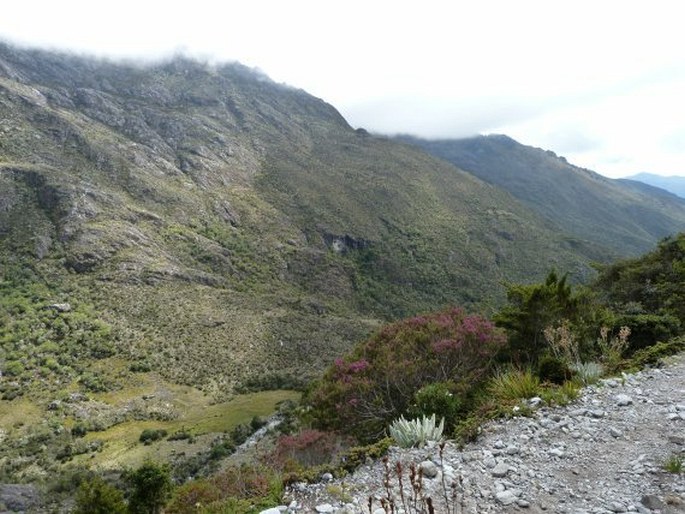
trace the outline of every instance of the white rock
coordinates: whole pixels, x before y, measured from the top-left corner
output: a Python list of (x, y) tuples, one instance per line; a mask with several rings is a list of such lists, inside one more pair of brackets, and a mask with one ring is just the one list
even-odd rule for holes
[(492, 476), (500, 478), (506, 476), (510, 469), (509, 465), (503, 462), (499, 462), (491, 471)]
[(518, 498), (514, 490), (504, 490), (506, 491), (496, 493), (496, 497), (497, 501), (504, 505), (510, 505), (516, 502)]
[(620, 394), (615, 397), (617, 407), (618, 406), (628, 406), (632, 404), (633, 402), (632, 398), (629, 396), (624, 394)]

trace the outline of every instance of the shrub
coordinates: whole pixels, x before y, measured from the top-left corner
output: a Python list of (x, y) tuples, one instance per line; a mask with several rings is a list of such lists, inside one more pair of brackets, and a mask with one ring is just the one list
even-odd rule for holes
[(541, 381), (559, 385), (572, 378), (573, 374), (572, 370), (568, 367), (567, 363), (557, 358), (550, 355), (546, 355), (540, 359), (537, 366), (537, 374)]
[(218, 460), (227, 457), (235, 452), (236, 447), (232, 439), (219, 439), (214, 441), (211, 447), (209, 455), (210, 460)]
[(455, 384), (451, 382), (438, 382), (424, 386), (415, 393), (413, 405), (409, 408), (409, 414), (414, 418), (434, 414), (439, 418), (444, 418), (446, 426), (451, 427), (456, 423), (461, 406), (461, 397), (457, 392), (457, 388)]
[(597, 382), (604, 372), (602, 364), (595, 362), (591, 362), (581, 363), (579, 362), (572, 365), (571, 368), (574, 372), (576, 377), (585, 385), (589, 385)]
[(6, 376), (15, 377), (20, 376), (25, 370), (24, 365), (20, 362), (15, 360), (13, 361), (9, 361), (5, 364), (3, 372)]
[(685, 462), (683, 457), (674, 454), (669, 457), (664, 463), (663, 467), (665, 471), (675, 474), (679, 474), (685, 472)]
[(129, 509), (131, 514), (159, 514), (170, 496), (173, 488), (169, 468), (148, 461), (135, 471), (128, 473), (126, 477), (132, 489), (129, 500)]
[(631, 359), (631, 363), (635, 366), (639, 368), (649, 365), (657, 365), (661, 359), (685, 350), (685, 337), (678, 338), (674, 338), (666, 342), (660, 342), (646, 348), (641, 349), (635, 352)]
[(540, 394), (540, 379), (529, 369), (520, 369), (514, 368), (509, 370), (498, 372), (489, 382), (488, 390), (492, 396), (498, 401), (503, 402), (531, 398)]
[(494, 318), (498, 326), (506, 329), (509, 339), (509, 343), (500, 357), (505, 361), (511, 361), (521, 364), (533, 364), (546, 352), (544, 330), (564, 320), (574, 321), (578, 316), (579, 306), (578, 297), (574, 295), (565, 275), (560, 277), (552, 270), (548, 275), (544, 283), (527, 285), (513, 284), (508, 287), (507, 294), (508, 304), (497, 313)]
[(669, 314), (660, 313), (658, 314), (648, 314), (626, 315), (620, 316), (617, 320), (617, 325), (629, 328), (630, 341), (626, 345), (626, 351), (621, 353), (629, 355), (640, 349), (648, 347), (660, 341), (666, 341), (680, 334), (681, 330), (681, 321), (676, 317)]
[(148, 445), (155, 441), (162, 439), (167, 436), (167, 431), (163, 429), (144, 429), (139, 437), (139, 441), (147, 445)]
[(373, 444), (362, 446), (352, 447), (342, 454), (340, 458), (340, 465), (343, 470), (351, 472), (367, 462), (367, 460), (377, 460), (385, 455), (393, 442), (392, 438), (386, 437)]
[(444, 418), (436, 427), (436, 417), (434, 413), (430, 418), (423, 416), (421, 419), (407, 420), (402, 416), (390, 425), (389, 430), (390, 435), (397, 444), (402, 448), (417, 447), (423, 447), (429, 441), (437, 442), (441, 440), (442, 435), (444, 428)]
[(452, 382), (465, 394), (483, 382), (489, 373), (495, 356), (505, 344), (505, 337), (492, 323), (479, 316), (466, 315), (461, 309), (455, 308), (433, 314), (415, 317), (389, 325), (361, 344), (346, 358), (336, 360), (323, 377), (306, 395), (305, 400), (312, 408), (311, 415), (320, 428), (344, 431), (364, 441), (378, 440), (391, 421), (406, 413), (414, 401), (419, 390), (434, 382)]
[(107, 483), (99, 477), (83, 480), (76, 493), (75, 502), (74, 514), (125, 514), (128, 512), (124, 497), (121, 491)]
[(342, 449), (350, 446), (350, 441), (334, 433), (310, 429), (305, 429), (297, 434), (281, 436), (276, 443), (276, 447), (271, 457), (271, 462), (277, 469), (287, 469), (293, 466), (315, 466), (331, 462)]

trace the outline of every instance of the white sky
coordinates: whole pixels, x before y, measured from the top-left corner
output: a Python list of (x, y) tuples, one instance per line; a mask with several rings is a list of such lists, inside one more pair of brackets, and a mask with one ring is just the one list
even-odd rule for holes
[(441, 1), (331, 0), (145, 1), (20, 0), (3, 2), (0, 12), (0, 38), (10, 42), (119, 57), (153, 58), (179, 52), (219, 61), (236, 60), (265, 71), (272, 79), (299, 87), (335, 105), (353, 126), (384, 133), (409, 133), (426, 137), (463, 137), (481, 133), (505, 133), (523, 143), (553, 150), (571, 162), (616, 178), (643, 171), (668, 175), (685, 175), (685, 4), (674, 0), (572, 0), (499, 0)]

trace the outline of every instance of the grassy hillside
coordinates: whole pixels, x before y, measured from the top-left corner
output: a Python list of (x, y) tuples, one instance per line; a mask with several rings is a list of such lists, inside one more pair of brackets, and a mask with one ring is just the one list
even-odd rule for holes
[(510, 193), (520, 201), (552, 222), (562, 231), (587, 242), (599, 245), (619, 256), (639, 254), (649, 250), (660, 239), (683, 230), (685, 226), (685, 200), (650, 187), (639, 187), (627, 181), (609, 179), (591, 171), (574, 166), (552, 152), (522, 145), (505, 136), (494, 135), (458, 140), (423, 140), (411, 138), (402, 138), (435, 156), (445, 160)]
[[(334, 108), (302, 91), (278, 84), (238, 64), (211, 66), (181, 58), (145, 67), (0, 46), (0, 371), (0, 409), (5, 413), (20, 405), (32, 423), (3, 417), (1, 429), (13, 441), (0, 456), (12, 476), (41, 476), (76, 422), (88, 423), (89, 430), (110, 430), (120, 424), (158, 419), (159, 408), (128, 409), (142, 400), (135, 386), (153, 371), (174, 402), (178, 386), (188, 386), (211, 401), (224, 401), (239, 388), (265, 389), (302, 384), (386, 320), (457, 303), (486, 310), (503, 299), (502, 281), (537, 281), (553, 266), (582, 278), (590, 275), (588, 260), (606, 258), (597, 246), (558, 233), (552, 224), (507, 193), (412, 147), (353, 130)], [(56, 402), (69, 402), (74, 394), (93, 408), (52, 408)], [(101, 409), (109, 413), (103, 426), (97, 420)], [(36, 440), (29, 451), (20, 442)]]
[[(144, 68), (5, 47), (0, 54), (0, 111), (4, 136), (0, 144), (2, 253), (6, 262), (5, 279), (12, 284), (40, 282), (46, 289), (41, 302), (84, 304), (114, 331), (115, 352), (149, 362), (173, 380), (222, 391), (255, 374), (288, 373), (307, 376), (383, 320), (455, 302), (470, 304), (497, 301), (502, 280), (525, 280), (555, 266), (585, 275), (588, 250), (553, 233), (541, 219), (504, 192), (411, 148), (352, 130), (331, 106), (298, 90), (278, 85), (238, 64), (214, 67), (183, 59)], [(33, 277), (15, 277), (18, 268), (35, 270)]]

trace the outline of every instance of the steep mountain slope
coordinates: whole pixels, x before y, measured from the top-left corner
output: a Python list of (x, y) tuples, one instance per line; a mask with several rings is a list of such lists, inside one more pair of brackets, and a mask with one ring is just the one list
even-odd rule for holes
[[(212, 67), (184, 59), (142, 67), (2, 46), (0, 50), (0, 229), (5, 288), (16, 301), (30, 306), (6, 335), (3, 360), (28, 353), (20, 379), (31, 381), (46, 359), (57, 358), (73, 345), (73, 334), (55, 336), (66, 312), (53, 308), (46, 330), (26, 341), (15, 334), (39, 320), (49, 305), (69, 303), (74, 318), (93, 316), (105, 325), (110, 350), (92, 355), (122, 356), (161, 370), (168, 379), (225, 391), (251, 377), (284, 374), (307, 376), (375, 327), (380, 320), (453, 303), (486, 303), (501, 297), (501, 281), (539, 279), (552, 265), (580, 276), (588, 274), (587, 259), (602, 257), (594, 247), (555, 234), (550, 225), (506, 193), (413, 148), (352, 130), (333, 107), (299, 90), (277, 84), (237, 64)], [(75, 363), (57, 363), (51, 380), (77, 379), (90, 353)], [(106, 371), (103, 379), (122, 382), (121, 364)], [(102, 327), (74, 328), (99, 341)], [(41, 346), (45, 339), (57, 341), (55, 346)]]
[(636, 254), (646, 251), (659, 239), (683, 230), (685, 226), (685, 201), (652, 188), (640, 188), (623, 181), (606, 178), (591, 171), (574, 166), (552, 152), (522, 145), (505, 136), (494, 135), (458, 140), (439, 140), (433, 141), (410, 138), (401, 138), (473, 174), (485, 181), (502, 188), (555, 224), (561, 230), (584, 240), (603, 246), (619, 255)]
[(685, 198), (685, 177), (681, 176), (663, 176), (647, 173), (641, 173), (628, 177), (626, 177), (622, 180), (638, 181), (648, 185), (663, 189), (682, 198)]

